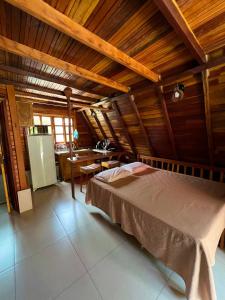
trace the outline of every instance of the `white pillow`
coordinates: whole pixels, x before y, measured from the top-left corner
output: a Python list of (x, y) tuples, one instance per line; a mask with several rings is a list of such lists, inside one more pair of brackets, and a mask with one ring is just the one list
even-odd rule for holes
[(133, 174), (145, 171), (147, 169), (152, 168), (146, 164), (145, 164), (141, 162), (135, 162), (133, 163), (127, 164), (122, 167), (123, 168), (129, 171)]
[(122, 167), (117, 167), (112, 169), (111, 169), (101, 172), (96, 175), (95, 174), (95, 178), (101, 181), (108, 183), (116, 181), (123, 178), (127, 177), (132, 174), (129, 170), (125, 169)]

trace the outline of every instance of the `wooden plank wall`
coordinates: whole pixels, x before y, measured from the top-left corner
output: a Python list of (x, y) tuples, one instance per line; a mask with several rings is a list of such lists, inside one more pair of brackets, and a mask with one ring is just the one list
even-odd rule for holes
[(210, 72), (209, 82), (210, 102), (210, 106), (212, 122), (212, 128), (213, 144), (214, 152), (213, 152), (215, 164), (221, 166), (225, 166), (225, 74), (225, 67), (220, 67)]

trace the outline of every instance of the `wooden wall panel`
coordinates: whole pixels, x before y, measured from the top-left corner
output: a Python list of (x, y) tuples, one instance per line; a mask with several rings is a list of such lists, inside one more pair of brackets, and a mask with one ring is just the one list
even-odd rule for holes
[(214, 154), (213, 152), (215, 164), (221, 166), (225, 167), (225, 83), (224, 68), (220, 67), (210, 73), (209, 82), (210, 100), (211, 110), (212, 126), (212, 130), (214, 149)]

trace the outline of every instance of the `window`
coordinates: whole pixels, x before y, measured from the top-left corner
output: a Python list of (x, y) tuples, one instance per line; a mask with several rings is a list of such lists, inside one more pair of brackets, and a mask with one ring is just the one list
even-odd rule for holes
[[(64, 143), (69, 142), (69, 118), (58, 117), (40, 116), (36, 115), (33, 117), (34, 121), (34, 125), (43, 125), (48, 126), (48, 132), (49, 134), (53, 134), (55, 143)], [(73, 142), (73, 127), (71, 127), (71, 136)], [(71, 125), (73, 124), (73, 120), (71, 118)]]

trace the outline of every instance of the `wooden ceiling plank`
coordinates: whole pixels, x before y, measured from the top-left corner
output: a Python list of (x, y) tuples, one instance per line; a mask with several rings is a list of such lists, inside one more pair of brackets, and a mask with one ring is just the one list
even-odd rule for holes
[(0, 35), (0, 49), (23, 57), (27, 57), (33, 59), (42, 63), (64, 71), (72, 74), (78, 76), (82, 77), (88, 80), (90, 80), (109, 87), (126, 93), (130, 90), (128, 87), (118, 82), (112, 80), (103, 76), (97, 74), (78, 66), (67, 62), (35, 49), (29, 47)]
[(132, 107), (140, 126), (142, 132), (143, 132), (146, 143), (148, 147), (148, 152), (149, 150), (150, 155), (154, 156), (154, 152), (150, 138), (146, 128), (145, 127), (142, 120), (136, 104), (134, 95), (133, 95), (129, 93), (128, 96), (129, 101)]
[(5, 0), (10, 4), (22, 10), (49, 25), (84, 44), (100, 53), (121, 64), (135, 72), (140, 75), (154, 82), (159, 81), (160, 77), (159, 75), (148, 68), (125, 53), (82, 26), (54, 8), (43, 1), (39, 0)]
[(179, 159), (176, 147), (174, 135), (171, 124), (170, 120), (166, 103), (165, 98), (163, 92), (163, 86), (157, 86), (156, 89), (158, 96), (160, 100), (162, 110), (166, 124), (167, 129), (168, 131), (169, 137), (171, 144), (174, 156), (174, 158)]
[(59, 85), (69, 86), (79, 91), (79, 92), (86, 93), (90, 94), (90, 97), (97, 99), (101, 98), (104, 95), (97, 94), (95, 93), (91, 90), (84, 88), (86, 89), (80, 89), (76, 84), (76, 83), (71, 80), (68, 80), (63, 78), (57, 77), (47, 74), (46, 75), (40, 74), (33, 72), (21, 69), (14, 67), (8, 65), (0, 64), (0, 70), (7, 72), (12, 73), (19, 75), (29, 77), (27, 76), (32, 77), (46, 81), (48, 81), (54, 83), (61, 84)]
[(207, 134), (208, 148), (209, 162), (212, 167), (214, 164), (214, 154), (213, 156), (214, 149), (213, 140), (212, 127), (211, 112), (210, 103), (209, 86), (209, 82), (208, 78), (209, 76), (209, 72), (208, 70), (204, 70), (202, 73), (202, 79), (204, 98), (205, 118), (206, 128)]
[(96, 122), (99, 129), (104, 139), (107, 139), (107, 136), (98, 118), (95, 112), (93, 111), (95, 110), (91, 110), (92, 114), (93, 118), (94, 116), (95, 122)]
[(130, 147), (132, 152), (136, 155), (137, 155), (137, 151), (133, 141), (126, 125), (125, 121), (123, 120), (121, 112), (117, 103), (117, 101), (114, 101), (112, 104), (112, 106), (116, 114), (117, 118), (119, 121), (122, 127), (122, 131), (124, 132), (125, 136)]
[(107, 114), (108, 113), (102, 112), (103, 117), (107, 126), (108, 127), (112, 137), (117, 146), (120, 147), (120, 143), (119, 142), (118, 137), (117, 137), (112, 125)]
[(203, 49), (197, 39), (191, 28), (187, 22), (183, 14), (177, 4), (175, 0), (154, 0), (155, 3), (158, 7), (161, 12), (167, 20), (174, 30), (182, 40), (186, 46), (191, 52), (194, 57), (200, 64), (202, 63), (206, 63), (207, 61), (207, 57)]

